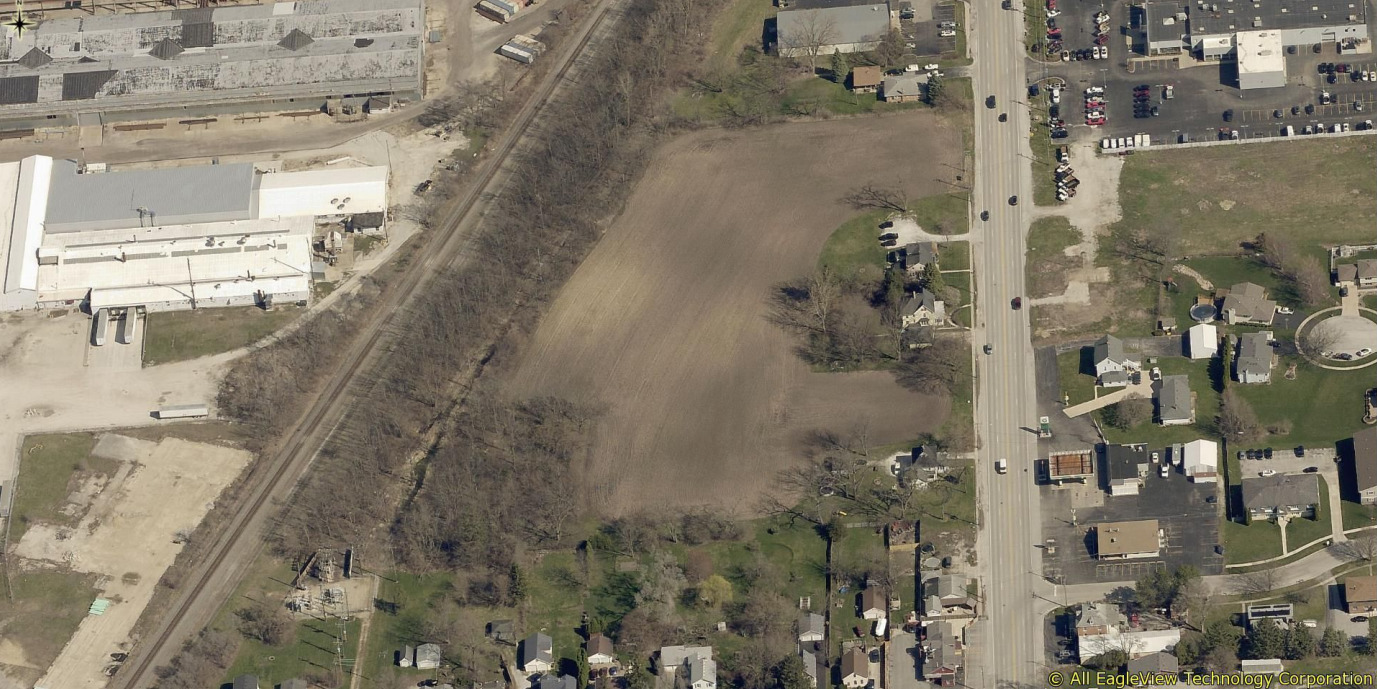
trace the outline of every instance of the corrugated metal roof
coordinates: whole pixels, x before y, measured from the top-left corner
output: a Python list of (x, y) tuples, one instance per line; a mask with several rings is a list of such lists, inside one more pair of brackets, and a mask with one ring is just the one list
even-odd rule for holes
[(39, 77), (35, 75), (31, 76), (0, 78), (0, 105), (36, 103), (38, 96)]
[(152, 216), (151, 222), (163, 225), (246, 219), (252, 217), (254, 172), (251, 163), (124, 171), (78, 175), (73, 161), (54, 160), (51, 188), (47, 208), (46, 229), (49, 234), (96, 229), (138, 227), (141, 221), (139, 207)]
[(81, 100), (94, 98), (100, 90), (112, 77), (118, 73), (115, 69), (90, 72), (72, 72), (63, 74), (62, 95), (62, 101)]
[(214, 46), (214, 24), (208, 21), (201, 22), (184, 22), (182, 26), (181, 43), (185, 48), (208, 47)]

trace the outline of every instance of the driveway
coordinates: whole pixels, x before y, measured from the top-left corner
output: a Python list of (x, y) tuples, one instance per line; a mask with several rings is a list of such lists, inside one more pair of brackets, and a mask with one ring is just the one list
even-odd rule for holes
[(924, 689), (928, 684), (921, 680), (916, 634), (900, 631), (896, 631), (891, 635), (887, 655), (889, 687), (893, 689)]
[(1066, 416), (1074, 418), (1132, 397), (1153, 398), (1153, 381), (1145, 378), (1142, 382), (1134, 384), (1100, 396), (1092, 400), (1066, 408), (1064, 412)]

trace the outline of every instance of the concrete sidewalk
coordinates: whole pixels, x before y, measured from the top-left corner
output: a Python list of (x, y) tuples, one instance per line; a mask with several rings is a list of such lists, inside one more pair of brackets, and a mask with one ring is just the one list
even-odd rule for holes
[(1066, 416), (1073, 418), (1121, 401), (1133, 397), (1151, 398), (1153, 394), (1153, 381), (1147, 380), (1139, 383), (1130, 385), (1126, 387), (1098, 397), (1092, 400), (1069, 407), (1063, 410)]

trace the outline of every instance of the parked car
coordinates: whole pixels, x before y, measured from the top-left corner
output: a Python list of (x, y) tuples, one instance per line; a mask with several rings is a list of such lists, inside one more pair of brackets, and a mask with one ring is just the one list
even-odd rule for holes
[(1069, 135), (1068, 131), (1064, 129), (1056, 129), (1051, 132), (1050, 138), (1055, 139), (1060, 139), (1067, 138)]
[(1306, 449), (1304, 445), (1299, 445), (1294, 449), (1294, 453), (1296, 457), (1304, 457), (1306, 453)]
[(1310, 466), (1303, 469), (1303, 473), (1316, 473), (1320, 470), (1315, 466)]
[(1273, 449), (1270, 447), (1266, 447), (1262, 452), (1264, 458), (1269, 459), (1273, 458)]
[(1231, 122), (1234, 116), (1234, 113), (1232, 109), (1224, 110), (1223, 117), (1223, 122)]
[(1290, 315), (1294, 313), (1293, 309), (1289, 307), (1277, 307), (1277, 313), (1279, 314), (1286, 315)]
[(1271, 469), (1267, 469), (1259, 472), (1259, 477), (1269, 477), (1274, 476), (1277, 474), (1276, 470)]
[(1207, 496), (1206, 501), (1209, 504), (1213, 504), (1217, 503), (1217, 496), (1212, 494), (1212, 495)]
[(1355, 353), (1355, 356), (1359, 358), (1365, 357), (1370, 355), (1374, 352), (1372, 348), (1362, 348)]
[(878, 239), (881, 241), (893, 240), (899, 238), (897, 233), (890, 232), (880, 235)]

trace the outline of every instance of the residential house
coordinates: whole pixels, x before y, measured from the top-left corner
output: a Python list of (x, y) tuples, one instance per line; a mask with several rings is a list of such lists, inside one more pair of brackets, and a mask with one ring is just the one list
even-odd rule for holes
[[(1154, 652), (1129, 661), (1126, 667), (1127, 673), (1130, 677), (1161, 676), (1177, 676), (1180, 670), (1178, 659), (1174, 655), (1164, 652)], [(1143, 682), (1144, 685), (1152, 685), (1147, 682)]]
[(937, 298), (933, 292), (926, 290), (920, 290), (911, 296), (905, 304), (901, 312), (902, 326), (905, 329), (916, 325), (920, 326), (939, 325), (946, 319), (945, 305), (943, 301)]
[(280, 689), (310, 689), (309, 684), (303, 679), (297, 678), (293, 678), (283, 681), (280, 685)]
[(495, 620), (490, 622), (486, 625), (485, 634), (489, 639), (499, 643), (516, 643), (516, 635), (514, 624), (512, 620)]
[(1117, 650), (1125, 651), (1131, 661), (1154, 653), (1174, 651), (1181, 638), (1181, 629), (1124, 631), (1118, 628), (1113, 628), (1105, 634), (1079, 636), (1077, 640), (1077, 648), (1079, 659), (1082, 664), (1108, 651)]
[(1198, 439), (1185, 444), (1183, 448), (1182, 468), (1184, 473), (1191, 481), (1199, 483), (1208, 482), (1217, 482), (1218, 473), (1219, 455), (1218, 442), (1202, 439)]
[(843, 653), (841, 658), (840, 677), (842, 685), (851, 689), (860, 689), (871, 684), (869, 660), (863, 648), (853, 647)]
[(1318, 476), (1314, 474), (1282, 474), (1266, 477), (1246, 477), (1242, 479), (1242, 494), (1249, 521), (1260, 519), (1274, 519), (1280, 517), (1300, 517), (1313, 518), (1317, 513), (1319, 499)]
[(688, 661), (686, 668), (687, 684), (690, 689), (717, 689), (717, 665), (710, 655), (694, 657)]
[(904, 249), (904, 268), (910, 272), (921, 272), (926, 266), (936, 265), (939, 253), (938, 245), (934, 242), (926, 241), (906, 245)]
[(547, 672), (539, 677), (535, 689), (579, 689), (577, 677), (569, 675), (558, 675), (553, 672)]
[(1112, 372), (1129, 373), (1141, 369), (1141, 364), (1137, 357), (1126, 353), (1124, 349), (1124, 344), (1122, 340), (1112, 335), (1106, 335), (1094, 344), (1093, 361), (1097, 378), (1103, 378), (1106, 373)]
[(924, 627), (925, 637), (922, 642), (923, 662), (922, 677), (937, 686), (954, 686), (958, 684), (958, 674), (962, 665), (963, 646), (961, 628), (952, 623), (940, 621)]
[(929, 75), (918, 73), (905, 73), (905, 74), (885, 76), (881, 86), (880, 98), (886, 102), (896, 103), (917, 102), (923, 100), (929, 80)]
[(1096, 526), (1096, 551), (1098, 559), (1107, 560), (1139, 559), (1159, 556), (1161, 546), (1158, 521), (1154, 519), (1103, 523)]
[(1377, 504), (1377, 427), (1368, 427), (1354, 434), (1351, 443), (1355, 482), (1354, 492), (1358, 494), (1360, 503), (1366, 505)]
[(860, 66), (853, 68), (850, 76), (851, 90), (855, 93), (876, 93), (883, 79), (883, 71), (880, 66)]
[(1158, 330), (1165, 334), (1169, 335), (1175, 332), (1177, 326), (1175, 317), (1163, 317), (1158, 320)]
[(1113, 630), (1117, 630), (1128, 620), (1116, 604), (1108, 602), (1095, 602), (1081, 605), (1075, 620), (1075, 630), (1077, 636), (1092, 636), (1109, 634)]
[(825, 638), (826, 625), (825, 618), (821, 615), (809, 612), (800, 616), (798, 623), (798, 641), (802, 643), (809, 643), (822, 642)]
[(930, 447), (919, 446), (913, 448), (908, 452), (897, 453), (890, 461), (891, 470), (901, 482), (905, 482), (915, 487), (920, 487), (934, 481), (950, 471), (949, 456)]
[(1340, 264), (1336, 266), (1336, 278), (1335, 283), (1340, 286), (1352, 285), (1362, 289), (1377, 287), (1377, 259), (1364, 259), (1351, 263)]
[(1271, 659), (1258, 659), (1254, 660), (1250, 659), (1242, 660), (1240, 664), (1241, 673), (1244, 675), (1280, 675), (1284, 670), (1284, 665), (1280, 659), (1275, 658)]
[(441, 662), (443, 654), (440, 646), (433, 643), (426, 643), (416, 647), (413, 666), (418, 669), (433, 669), (438, 668)]
[(1247, 606), (1245, 610), (1245, 621), (1249, 627), (1259, 620), (1270, 619), (1285, 628), (1294, 618), (1294, 605), (1289, 603), (1280, 603), (1278, 604), (1252, 604)]
[(968, 577), (958, 574), (945, 574), (927, 577), (921, 584), (921, 605), (925, 624), (935, 618), (958, 621), (963, 626), (976, 617), (976, 601), (969, 592), (971, 582)]
[(1059, 484), (1068, 481), (1074, 481), (1086, 483), (1094, 476), (1095, 453), (1091, 448), (1071, 451), (1055, 452), (1049, 453), (1047, 468), (1048, 480)]
[(812, 688), (818, 689), (819, 685), (819, 671), (817, 658), (812, 652), (800, 649), (799, 653), (802, 660), (804, 673), (810, 678)]
[(254, 675), (248, 674), (244, 674), (234, 677), (232, 684), (233, 689), (260, 689), (258, 678)]
[(776, 23), (776, 41), (778, 54), (784, 57), (831, 56), (834, 52), (849, 53), (869, 51), (878, 46), (891, 29), (891, 23), (888, 3), (858, 4), (844, 4), (829, 0), (800, 0), (778, 13)]
[(399, 667), (408, 668), (412, 666), (414, 658), (414, 647), (410, 645), (405, 645), (397, 654), (396, 662)]
[(1186, 353), (1189, 358), (1195, 360), (1212, 358), (1218, 353), (1219, 339), (1217, 327), (1212, 324), (1200, 323), (1188, 329), (1186, 339)]
[(1272, 336), (1271, 332), (1253, 332), (1244, 334), (1239, 337), (1238, 352), (1235, 362), (1235, 380), (1247, 384), (1270, 383), (1270, 373), (1274, 358), (1271, 344)]
[(523, 641), (521, 645), (521, 670), (527, 674), (544, 673), (550, 672), (554, 668), (553, 641), (548, 635), (537, 632)]
[(1144, 479), (1150, 471), (1150, 458), (1145, 444), (1130, 444), (1126, 445), (1106, 445), (1104, 452), (1107, 486), (1111, 495), (1137, 495)]
[(1221, 318), (1228, 324), (1242, 324), (1271, 325), (1276, 312), (1276, 303), (1266, 298), (1264, 288), (1254, 283), (1245, 282), (1234, 285), (1225, 296), (1221, 310)]
[(385, 223), (385, 212), (378, 211), (376, 212), (362, 213), (351, 216), (348, 220), (348, 229), (353, 232), (360, 233), (378, 233), (382, 231)]
[(903, 551), (913, 551), (917, 549), (917, 540), (918, 526), (917, 522), (910, 520), (896, 520), (887, 524), (885, 530), (887, 545), (890, 550)]
[[(695, 676), (701, 681), (710, 676), (714, 687), (716, 682), (716, 673), (715, 662), (711, 668), (712, 672), (708, 673), (708, 666), (699, 662), (703, 660), (712, 661), (713, 648), (709, 646), (698, 647), (690, 646), (667, 646), (660, 649), (659, 672), (662, 677), (673, 677), (682, 670), (692, 681)], [(692, 667), (698, 663), (696, 672)]]
[(1158, 394), (1158, 422), (1164, 426), (1192, 424), (1195, 419), (1193, 396), (1189, 386), (1189, 378), (1185, 375), (1163, 376)]
[(1351, 576), (1346, 578), (1344, 582), (1344, 597), (1347, 612), (1351, 614), (1363, 614), (1377, 612), (1377, 576)]
[(1126, 387), (1131, 381), (1131, 377), (1129, 373), (1124, 371), (1109, 371), (1098, 377), (1098, 386), (1106, 388), (1113, 388)]
[(599, 668), (612, 665), (616, 663), (614, 647), (612, 640), (600, 633), (590, 635), (586, 645), (587, 659), (591, 668)]
[(866, 620), (877, 620), (886, 617), (887, 613), (886, 603), (883, 596), (878, 588), (867, 588), (860, 593), (859, 600), (859, 612), (861, 617)]

